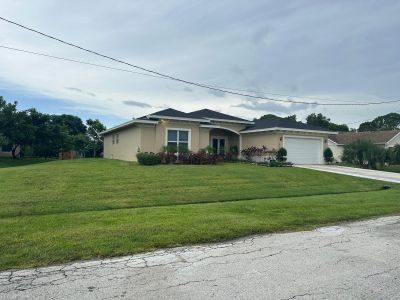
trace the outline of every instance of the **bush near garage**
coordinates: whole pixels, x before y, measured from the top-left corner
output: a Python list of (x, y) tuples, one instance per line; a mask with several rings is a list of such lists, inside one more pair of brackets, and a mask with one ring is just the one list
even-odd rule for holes
[(333, 153), (332, 151), (329, 147), (325, 149), (323, 153), (324, 158), (325, 162), (329, 164), (330, 163), (332, 163), (334, 158), (333, 157)]
[(287, 159), (287, 150), (285, 148), (281, 147), (282, 148), (279, 148), (276, 154), (276, 160), (279, 162), (285, 162)]

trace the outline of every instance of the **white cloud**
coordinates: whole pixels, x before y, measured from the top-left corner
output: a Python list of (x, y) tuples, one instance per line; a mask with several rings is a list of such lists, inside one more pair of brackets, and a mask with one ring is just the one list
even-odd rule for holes
[[(398, 32), (400, 25), (400, 1), (290, 1), (282, 2), (258, 0), (250, 3), (225, 1), (121, 1), (111, 3), (107, 1), (90, 2), (37, 0), (33, 2), (21, 1), (3, 1), (1, 15), (69, 41), (132, 63), (189, 80), (215, 85), (299, 95), (349, 99), (380, 99), (385, 96), (398, 98), (398, 79), (400, 75), (400, 36)], [(362, 107), (318, 107), (288, 106), (260, 101), (251, 103), (240, 97), (231, 95), (221, 96), (202, 89), (160, 79), (53, 60), (0, 49), (0, 81), (20, 86), (51, 97), (70, 99), (71, 103), (103, 113), (129, 119), (134, 115), (142, 115), (152, 112), (153, 107), (173, 107), (186, 111), (207, 108), (250, 118), (260, 115), (257, 109), (285, 112), (296, 112), (302, 117), (311, 112), (324, 112), (337, 123), (352, 122), (355, 118), (364, 119), (399, 109), (398, 105)], [(0, 21), (0, 44), (123, 68), (128, 67), (88, 54)], [(125, 105), (125, 99), (139, 99), (144, 105)]]

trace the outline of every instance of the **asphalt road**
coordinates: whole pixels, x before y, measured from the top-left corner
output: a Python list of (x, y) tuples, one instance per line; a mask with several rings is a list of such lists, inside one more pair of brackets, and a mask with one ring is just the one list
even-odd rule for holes
[(389, 172), (373, 170), (357, 168), (348, 167), (333, 165), (294, 165), (297, 167), (304, 168), (321, 171), (346, 175), (358, 177), (378, 180), (396, 183), (400, 183), (400, 173)]
[(138, 299), (344, 299), (400, 299), (400, 216), (394, 216), (318, 229), (313, 231), (255, 236), (225, 243), (177, 248), (124, 257), (75, 263), (45, 268), (0, 272), (0, 299), (104, 299), (115, 298)]

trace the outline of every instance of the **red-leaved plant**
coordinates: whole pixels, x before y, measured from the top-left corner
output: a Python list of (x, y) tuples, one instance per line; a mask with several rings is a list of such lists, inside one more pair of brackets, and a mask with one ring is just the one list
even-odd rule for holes
[(252, 146), (248, 148), (241, 150), (241, 153), (244, 158), (249, 161), (251, 161), (256, 157), (264, 156), (269, 155), (270, 157), (271, 158), (275, 156), (276, 155), (276, 151), (273, 149), (271, 150), (267, 148), (267, 147), (263, 145), (262, 147), (258, 147)]

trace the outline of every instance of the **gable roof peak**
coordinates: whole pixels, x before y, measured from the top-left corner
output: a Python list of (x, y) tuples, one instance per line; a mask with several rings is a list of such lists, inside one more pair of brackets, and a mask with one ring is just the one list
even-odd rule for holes
[(336, 133), (328, 129), (311, 125), (297, 121), (295, 121), (285, 118), (278, 117), (271, 119), (257, 119), (253, 125), (246, 128), (241, 132), (247, 132), (245, 131), (251, 132), (256, 131), (271, 130), (275, 128), (280, 129), (286, 129), (303, 130), (310, 131), (329, 132)]
[(241, 122), (248, 123), (253, 123), (252, 121), (234, 116), (226, 114), (213, 110), (205, 108), (203, 109), (197, 110), (189, 113), (192, 117), (218, 120), (231, 121)]

